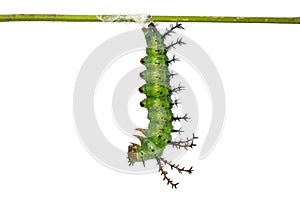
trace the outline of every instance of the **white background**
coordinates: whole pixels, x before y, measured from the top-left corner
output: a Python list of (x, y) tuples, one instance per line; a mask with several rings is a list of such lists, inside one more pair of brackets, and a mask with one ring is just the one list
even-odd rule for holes
[[(182, 199), (299, 199), (300, 161), (299, 163), (300, 141), (299, 131), (300, 107), (299, 80), (300, 25), (248, 24), (231, 24), (185, 23), (185, 34), (200, 44), (213, 60), (222, 78), (225, 89), (227, 102), (226, 120), (222, 136), (213, 152), (204, 160), (198, 160), (199, 147), (180, 160), (181, 165), (194, 166), (195, 172), (192, 176), (172, 174), (173, 179), (181, 182), (178, 190), (171, 190), (157, 173), (137, 176), (115, 172), (101, 165), (86, 152), (77, 135), (72, 114), (72, 95), (76, 78), (82, 64), (89, 54), (100, 44), (107, 39), (124, 31), (138, 28), (138, 24), (62, 23), (41, 22), (19, 23), (0, 23), (0, 199), (78, 199), (133, 198), (153, 199), (157, 198)], [(58, 13), (75, 14), (118, 13), (144, 13), (168, 15), (221, 15), (254, 16), (300, 16), (297, 0), (274, 1), (246, 0), (216, 1), (198, 1), (198, 6), (192, 0), (167, 2), (154, 0), (149, 2), (128, 1), (34, 1), (0, 0), (0, 13)], [(162, 28), (169, 24), (160, 23)]]

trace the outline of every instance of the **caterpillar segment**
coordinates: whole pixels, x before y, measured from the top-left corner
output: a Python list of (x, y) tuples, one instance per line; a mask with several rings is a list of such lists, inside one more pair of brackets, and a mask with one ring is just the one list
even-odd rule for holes
[(175, 26), (171, 25), (169, 30), (167, 29), (165, 33), (161, 34), (153, 23), (150, 23), (147, 28), (143, 26), (142, 30), (145, 36), (147, 46), (146, 49), (146, 56), (139, 61), (147, 68), (140, 73), (140, 77), (145, 80), (146, 83), (139, 88), (140, 92), (146, 95), (146, 98), (140, 102), (140, 106), (145, 108), (149, 111), (147, 117), (150, 121), (147, 129), (137, 128), (136, 130), (141, 132), (143, 136), (134, 135), (140, 140), (140, 144), (131, 143), (128, 147), (128, 153), (129, 165), (132, 165), (136, 162), (143, 162), (152, 159), (156, 159), (161, 174), (167, 182), (173, 188), (177, 188), (178, 183), (174, 183), (171, 179), (167, 177), (167, 173), (162, 167), (167, 165), (181, 173), (184, 172), (192, 173), (192, 167), (188, 170), (181, 168), (162, 158), (163, 152), (167, 145), (170, 145), (177, 148), (186, 148), (195, 146), (193, 140), (198, 138), (193, 135), (193, 138), (185, 141), (172, 141), (172, 133), (179, 133), (183, 132), (181, 129), (175, 130), (171, 122), (175, 121), (188, 120), (190, 118), (185, 115), (181, 117), (172, 115), (172, 107), (176, 106), (180, 103), (177, 99), (173, 101), (171, 97), (173, 93), (177, 93), (185, 88), (180, 85), (174, 89), (170, 85), (170, 78), (177, 74), (170, 72), (168, 66), (172, 63), (179, 60), (173, 56), (170, 60), (167, 55), (167, 50), (178, 45), (186, 44), (180, 39), (166, 46), (164, 42), (165, 37), (173, 33), (175, 28), (183, 29), (182, 25), (177, 22)]

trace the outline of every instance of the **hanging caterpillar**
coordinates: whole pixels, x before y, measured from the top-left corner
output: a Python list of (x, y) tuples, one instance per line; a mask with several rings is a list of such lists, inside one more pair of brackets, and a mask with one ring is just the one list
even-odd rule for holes
[(167, 46), (164, 44), (165, 37), (173, 33), (175, 28), (184, 29), (181, 24), (177, 22), (175, 26), (171, 25), (169, 30), (162, 34), (158, 31), (154, 23), (151, 22), (148, 26), (148, 28), (143, 27), (142, 30), (144, 33), (147, 45), (146, 50), (146, 56), (139, 61), (146, 67), (146, 70), (140, 73), (140, 77), (147, 82), (139, 88), (140, 92), (146, 95), (146, 99), (140, 102), (140, 106), (145, 108), (149, 111), (147, 117), (150, 121), (147, 129), (136, 128), (138, 129), (135, 129), (143, 133), (143, 136), (134, 135), (140, 140), (140, 145), (132, 143), (128, 147), (128, 153), (129, 165), (132, 165), (136, 162), (142, 162), (145, 166), (145, 160), (156, 159), (161, 174), (167, 182), (175, 189), (179, 183), (175, 183), (167, 176), (167, 172), (163, 169), (163, 165), (169, 165), (173, 169), (177, 169), (179, 173), (186, 172), (191, 174), (193, 170), (192, 167), (188, 169), (182, 168), (162, 158), (163, 152), (167, 145), (171, 145), (174, 147), (187, 149), (188, 147), (192, 148), (196, 145), (192, 142), (198, 138), (193, 135), (192, 139), (188, 139), (185, 141), (172, 141), (172, 132), (182, 132), (181, 129), (175, 131), (171, 122), (191, 119), (186, 114), (182, 117), (174, 116), (171, 109), (178, 104), (178, 100), (173, 101), (171, 97), (173, 93), (178, 92), (184, 89), (184, 87), (180, 85), (175, 88), (171, 88), (170, 84), (170, 80), (175, 74), (169, 71), (168, 66), (173, 62), (179, 60), (174, 56), (170, 60), (167, 55), (168, 50), (176, 45), (180, 45), (185, 44), (181, 38)]

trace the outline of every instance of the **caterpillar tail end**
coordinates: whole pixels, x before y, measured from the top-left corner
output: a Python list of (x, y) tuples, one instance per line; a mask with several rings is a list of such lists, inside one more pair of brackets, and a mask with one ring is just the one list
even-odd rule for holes
[(134, 164), (137, 160), (137, 149), (139, 146), (138, 144), (132, 143), (130, 143), (132, 144), (128, 146), (128, 154), (129, 166)]
[(147, 28), (143, 27), (142, 26), (142, 31), (145, 33), (147, 30)]

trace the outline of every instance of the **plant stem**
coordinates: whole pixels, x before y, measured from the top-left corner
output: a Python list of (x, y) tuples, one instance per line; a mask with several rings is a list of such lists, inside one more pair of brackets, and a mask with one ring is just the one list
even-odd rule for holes
[(166, 22), (177, 22), (175, 21), (182, 22), (208, 22), (227, 23), (267, 23), (296, 24), (300, 24), (300, 17), (244, 17), (224, 16), (153, 16), (153, 21)]
[[(143, 15), (68, 15), (46, 14), (8, 14), (6, 15), (0, 15), (0, 22), (23, 21), (49, 21), (72, 22), (136, 22), (138, 17)], [(149, 15), (145, 20), (145, 22), (151, 22), (151, 18), (153, 22), (204, 22), (227, 23), (267, 23), (290, 24), (300, 24), (300, 17), (244, 17), (222, 16), (152, 16), (152, 19)]]

